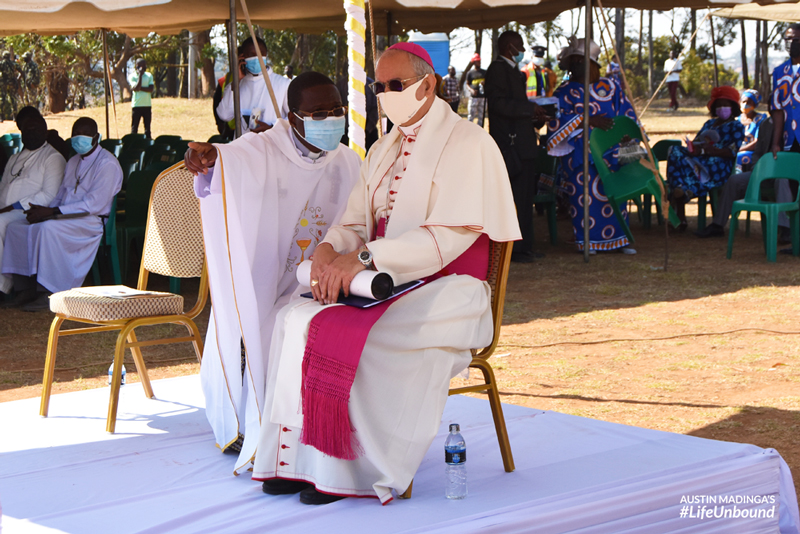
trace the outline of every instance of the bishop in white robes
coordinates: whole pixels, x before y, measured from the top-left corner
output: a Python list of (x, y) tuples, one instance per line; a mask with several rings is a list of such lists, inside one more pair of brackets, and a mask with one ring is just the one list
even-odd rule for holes
[[(252, 478), (264, 481), (263, 491), (274, 494), (302, 491), (299, 499), (306, 504), (321, 504), (342, 496), (375, 497), (385, 503), (406, 490), (439, 428), (451, 378), (466, 368), (471, 360), (470, 349), (488, 346), (492, 336), (489, 284), (473, 276), (447, 273), (456, 259), (484, 246), (483, 277), (487, 269), (489, 240), (510, 241), (521, 238), (502, 154), (486, 131), (456, 115), (445, 101), (434, 95), (438, 84), (428, 55), (418, 45), (396, 44), (380, 58), (376, 71), (378, 97), (385, 112), (396, 126), (370, 149), (339, 226), (332, 228), (316, 251), (309, 281), (316, 300), (295, 298), (278, 313), (269, 354), (268, 379), (259, 443)], [(369, 331), (353, 380), (346, 412), (353, 430), (355, 459), (345, 459), (324, 453), (306, 439), (303, 390), (309, 387), (303, 378), (310, 321), (336, 301), (340, 288), (347, 289), (353, 276), (365, 268), (364, 261), (391, 275), (396, 285), (437, 274), (442, 276), (396, 299)]]
[[(208, 265), (212, 307), (201, 368), (201, 382), (206, 401), (206, 412), (220, 449), (241, 449), (235, 469), (236, 475), (250, 466), (256, 447), (263, 408), (267, 371), (266, 361), (276, 313), (297, 290), (296, 268), (303, 260), (308, 259), (331, 227), (336, 224), (344, 211), (348, 196), (358, 178), (360, 159), (351, 149), (338, 143), (343, 131), (345, 109), (334, 83), (322, 74), (309, 72), (292, 79), (288, 100), (292, 110), (289, 120), (278, 120), (271, 130), (258, 134), (250, 133), (227, 145), (190, 144), (186, 159), (187, 168), (197, 173), (195, 189), (200, 202)], [(318, 126), (332, 129), (323, 137), (317, 136)], [(244, 361), (240, 348), (244, 344)]]
[[(290, 80), (275, 73), (271, 68), (267, 66), (267, 71), (280, 112), (280, 117), (276, 117), (275, 111), (268, 89), (257, 61), (257, 57), (252, 39), (247, 39), (242, 43), (240, 65), (232, 75), (239, 75), (241, 69), (246, 74), (240, 75), (239, 81), (240, 103), (240, 113), (246, 119), (252, 116), (258, 110), (262, 110), (258, 121), (262, 123), (251, 129), (249, 120), (242, 121), (242, 128), (243, 132), (253, 131), (258, 133), (267, 129), (276, 123), (279, 118), (287, 119), (289, 110), (287, 96)], [(230, 82), (224, 88), (221, 100), (216, 109), (218, 117), (225, 122), (231, 121), (234, 117), (233, 87)], [(262, 40), (258, 39), (263, 58), (267, 57), (266, 45)]]
[[(24, 211), (29, 209), (31, 204), (48, 205), (55, 198), (64, 176), (65, 159), (58, 151), (46, 142), (47, 134), (47, 126), (45, 121), (38, 113), (28, 114), (17, 124), (22, 133), (23, 151), (11, 156), (5, 168), (0, 184), (0, 262), (4, 254), (4, 241), (8, 225), (16, 221), (24, 221), (26, 217)], [(12, 277), (0, 274), (0, 292), (9, 293), (13, 287)], [(10, 303), (16, 306), (33, 300), (16, 299)]]
[(121, 188), (123, 176), (121, 167), (115, 156), (100, 146), (96, 121), (84, 116), (75, 122), (72, 132), (72, 144), (77, 153), (67, 162), (60, 188), (52, 201), (42, 205), (32, 202), (27, 212), (27, 218), (13, 222), (7, 227), (1, 271), (6, 276), (14, 275), (15, 289), (21, 292), (36, 290), (31, 276), (44, 290), (35, 302), (25, 307), (29, 310), (49, 308), (48, 294), (81, 286), (95, 259), (114, 197)]

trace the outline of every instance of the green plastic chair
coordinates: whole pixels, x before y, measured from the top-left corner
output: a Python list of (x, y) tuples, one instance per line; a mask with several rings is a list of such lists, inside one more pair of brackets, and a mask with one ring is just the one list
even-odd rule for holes
[(169, 145), (163, 144), (156, 144), (146, 148), (144, 156), (143, 168), (147, 169), (152, 163), (158, 163), (167, 164), (167, 167), (172, 165), (175, 161), (176, 157), (176, 153)]
[(8, 133), (0, 135), (0, 142), (11, 141), (13, 140), (11, 134)]
[(173, 142), (170, 146), (175, 152), (176, 157), (175, 162), (183, 160), (185, 154), (188, 149), (188, 144), (193, 141), (189, 140), (180, 140)]
[(163, 144), (168, 145), (172, 145), (176, 142), (182, 141), (182, 137), (179, 135), (161, 135), (156, 137), (154, 141), (155, 145)]
[(6, 153), (6, 157), (9, 158), (13, 155), (20, 151), (16, 146), (13, 140), (8, 141), (0, 141), (0, 145)]
[(226, 144), (230, 141), (229, 140), (223, 136), (219, 134), (215, 134), (210, 137), (207, 142), (212, 143)]
[(131, 174), (136, 171), (142, 170), (140, 166), (140, 162), (143, 156), (139, 154), (123, 154), (118, 160), (123, 172), (123, 180), (122, 189), (125, 189)]
[[(711, 189), (708, 194), (704, 194), (697, 197), (698, 203), (698, 214), (697, 225), (698, 231), (702, 230), (706, 227), (707, 217), (707, 207), (710, 203), (712, 213), (712, 217), (716, 211), (716, 207), (718, 203), (719, 194), (722, 188), (723, 187), (716, 187), (718, 188)], [(710, 202), (708, 202), (709, 196), (710, 198)]]
[(119, 252), (122, 280), (127, 280), (128, 265), (130, 261), (130, 252), (131, 246), (134, 242), (141, 256), (147, 220), (151, 191), (154, 183), (160, 172), (144, 170), (131, 173), (126, 187), (124, 201), (124, 218), (120, 217), (116, 222), (117, 236), (118, 241), (121, 245)]
[[(628, 117), (620, 116), (614, 118), (614, 126), (607, 131), (597, 128), (593, 129), (590, 136), (590, 150), (599, 176), (603, 184), (604, 191), (620, 225), (631, 243), (635, 242), (627, 223), (619, 210), (619, 206), (628, 200), (638, 199), (644, 194), (651, 194), (660, 205), (661, 199), (661, 191), (657, 180), (661, 178), (659, 174), (654, 174), (639, 162), (633, 162), (623, 166), (617, 172), (611, 172), (603, 159), (603, 154), (609, 149), (618, 143), (626, 135), (633, 139), (641, 140), (642, 136), (638, 125)], [(670, 219), (678, 222), (677, 217), (670, 208)]]
[(747, 188), (744, 199), (735, 201), (732, 208), (727, 255), (728, 260), (732, 257), (732, 253), (735, 233), (738, 228), (738, 216), (741, 211), (756, 211), (762, 213), (762, 233), (767, 259), (771, 263), (777, 261), (778, 214), (785, 211), (790, 221), (792, 244), (792, 252), (795, 257), (800, 256), (800, 193), (793, 202), (783, 203), (765, 201), (761, 200), (762, 184), (765, 180), (778, 179), (787, 179), (800, 183), (800, 175), (798, 171), (800, 167), (800, 153), (779, 152), (776, 159), (769, 157), (761, 157), (754, 167)]
[(97, 254), (93, 263), (92, 270), (93, 279), (95, 285), (102, 285), (99, 264), (100, 260), (103, 255), (107, 256), (114, 285), (121, 285), (122, 281), (118, 248), (117, 243), (116, 215), (117, 209), (117, 199), (116, 195), (112, 202), (109, 216), (105, 224), (104, 231)]
[(16, 147), (20, 150), (22, 149), (22, 146), (21, 133), (11, 133), (9, 134), (14, 142)]
[(123, 145), (122, 140), (118, 139), (105, 139), (100, 141), (100, 146), (112, 153), (115, 157), (119, 158), (120, 154), (121, 154)]
[(134, 141), (143, 140), (147, 140), (146, 134), (141, 134), (137, 133), (135, 134), (129, 134), (122, 136), (121, 140), (123, 144), (123, 153)]
[[(659, 163), (667, 160), (669, 149), (674, 146), (682, 146), (682, 141), (675, 139), (666, 139), (657, 142), (651, 148), (653, 155)], [(645, 194), (642, 201), (641, 220), (645, 229), (651, 229), (652, 195)], [(660, 203), (656, 203), (655, 205), (658, 222), (659, 225), (663, 224), (663, 215)]]

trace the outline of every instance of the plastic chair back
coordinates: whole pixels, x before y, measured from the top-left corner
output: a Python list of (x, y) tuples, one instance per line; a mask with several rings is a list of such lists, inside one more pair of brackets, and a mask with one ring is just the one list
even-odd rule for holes
[(134, 141), (141, 140), (146, 140), (147, 138), (145, 134), (134, 133), (136, 134), (130, 134), (124, 135), (121, 139), (123, 146), (123, 151), (129, 147)]
[[(762, 183), (767, 180), (778, 179), (786, 179), (800, 183), (800, 154), (791, 152), (779, 152), (777, 160), (772, 157), (763, 157), (758, 160), (753, 169), (745, 195), (744, 201), (750, 203), (758, 203), (761, 199)], [(794, 202), (799, 201), (796, 197)]]
[(669, 149), (674, 146), (682, 146), (682, 141), (675, 139), (667, 139), (656, 142), (652, 147), (652, 151), (655, 158), (659, 161), (666, 161), (669, 153)]
[(158, 145), (161, 144), (171, 145), (174, 143), (182, 140), (182, 137), (179, 135), (160, 135), (154, 140), (154, 144)]
[(612, 173), (603, 160), (603, 154), (609, 149), (620, 142), (621, 139), (626, 135), (633, 139), (642, 140), (641, 132), (637, 124), (629, 118), (624, 116), (619, 116), (614, 118), (614, 126), (608, 130), (604, 130), (597, 128), (593, 129), (590, 136), (590, 151), (596, 167), (601, 177), (604, 177)]
[(125, 226), (130, 227), (145, 226), (147, 222), (147, 215), (149, 207), (150, 196), (152, 188), (159, 174), (157, 171), (150, 171), (144, 170), (131, 173), (127, 185), (125, 195)]
[(123, 144), (122, 140), (118, 139), (105, 139), (100, 141), (100, 146), (102, 147), (111, 153), (118, 159), (122, 151)]
[(144, 167), (147, 168), (152, 163), (170, 164), (166, 166), (169, 166), (175, 162), (176, 155), (169, 145), (159, 144), (161, 145), (154, 145), (147, 148), (144, 155)]
[(225, 144), (229, 142), (229, 140), (223, 136), (219, 134), (215, 134), (210, 137), (207, 142), (210, 143), (214, 143)]

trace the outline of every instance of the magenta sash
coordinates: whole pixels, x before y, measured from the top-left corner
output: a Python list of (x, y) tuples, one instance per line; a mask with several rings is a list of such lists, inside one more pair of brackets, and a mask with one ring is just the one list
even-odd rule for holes
[[(310, 324), (302, 368), (302, 391), (303, 425), (300, 441), (336, 458), (347, 460), (354, 460), (363, 452), (358, 441), (349, 417), (348, 408), (350, 393), (362, 352), (371, 328), (391, 304), (401, 297), (397, 297), (372, 307), (363, 309), (349, 306), (337, 306), (326, 309), (315, 315)], [(465, 274), (486, 281), (489, 265), (490, 241), (487, 235), (482, 234), (469, 249), (439, 272), (425, 279), (426, 283), (451, 274)]]

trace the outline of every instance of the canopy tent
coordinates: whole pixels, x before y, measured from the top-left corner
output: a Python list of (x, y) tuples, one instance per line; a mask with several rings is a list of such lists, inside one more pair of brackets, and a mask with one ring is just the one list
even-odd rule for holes
[[(38, 0), (34, 2), (21, 2), (17, 0), (0, 0), (0, 36), (32, 32), (46, 35), (70, 33), (77, 31), (103, 28), (138, 37), (154, 32), (165, 35), (177, 33), (184, 29), (191, 31), (205, 30), (230, 18), (230, 8), (227, 0), (103, 0), (83, 1), (61, 0)], [(375, 29), (378, 34), (396, 33), (413, 29), (424, 33), (449, 32), (458, 27), (477, 29), (497, 28), (513, 20), (525, 25), (552, 19), (564, 11), (582, 6), (585, 2), (572, 0), (374, 0), (372, 7), (375, 19)], [(344, 33), (345, 14), (342, 0), (314, 0), (310, 2), (288, 2), (284, 0), (251, 0), (248, 5), (253, 23), (269, 29), (293, 29), (302, 33), (318, 33), (328, 30)], [(675, 0), (649, 0), (644, 7), (641, 0), (608, 0), (605, 7), (624, 7), (666, 10), (678, 7), (707, 8), (711, 6), (727, 6), (743, 3), (739, 1)], [(239, 5), (236, 17), (242, 21), (243, 14)], [(759, 0), (764, 5), (773, 0)]]
[(770, 21), (791, 22), (800, 22), (800, 2), (795, 3), (788, 3), (768, 5), (738, 5), (734, 7), (715, 10), (711, 14), (718, 17), (737, 19), (744, 19)]

